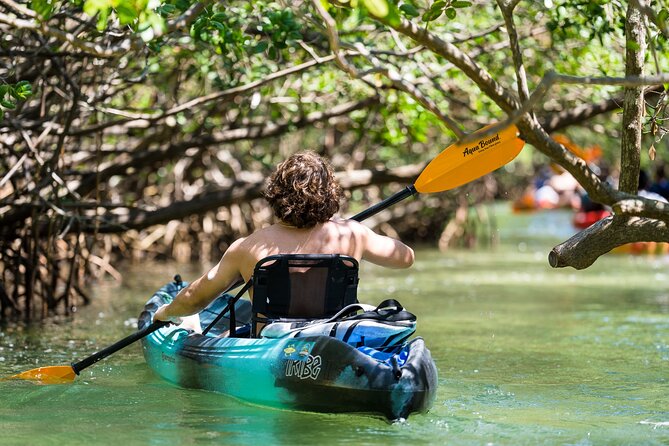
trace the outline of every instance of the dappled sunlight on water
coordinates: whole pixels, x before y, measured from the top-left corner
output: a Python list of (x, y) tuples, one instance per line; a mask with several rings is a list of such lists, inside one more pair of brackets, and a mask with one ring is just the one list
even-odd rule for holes
[[(363, 265), (359, 295), (365, 302), (374, 304), (393, 296), (419, 317), (418, 334), (425, 338), (439, 369), (439, 388), (434, 407), (428, 414), (411, 416), (406, 422), (391, 424), (375, 417), (291, 412), (256, 407), (214, 393), (176, 388), (152, 375), (135, 345), (84, 371), (73, 385), (37, 386), (26, 382), (0, 381), (2, 444), (60, 445), (97, 444), (299, 444), (319, 442), (325, 444), (544, 444), (668, 444), (669, 440), (669, 292), (666, 258), (606, 256), (584, 271), (550, 269), (545, 258), (554, 240), (531, 239), (521, 250), (513, 234), (494, 251), (418, 251), (416, 267), (408, 274)], [(38, 366), (68, 364), (133, 332), (139, 311), (152, 292), (178, 272), (192, 279), (203, 266), (142, 265), (126, 272), (124, 285), (100, 284), (93, 291), (97, 301), (68, 320), (37, 327), (5, 328), (0, 334), (0, 375), (5, 376)]]

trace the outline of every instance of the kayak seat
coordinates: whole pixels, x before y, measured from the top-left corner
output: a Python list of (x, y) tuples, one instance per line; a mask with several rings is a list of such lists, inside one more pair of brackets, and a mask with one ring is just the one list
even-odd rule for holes
[(348, 305), (357, 303), (358, 263), (353, 257), (337, 254), (278, 254), (261, 259), (255, 266), (252, 281), (253, 291), (252, 314), (252, 333), (258, 333), (257, 329), (259, 324), (265, 325), (279, 319), (306, 320), (331, 317)]

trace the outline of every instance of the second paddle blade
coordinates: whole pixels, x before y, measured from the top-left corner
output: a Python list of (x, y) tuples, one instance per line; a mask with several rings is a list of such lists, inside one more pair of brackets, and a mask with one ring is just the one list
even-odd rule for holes
[[(518, 155), (524, 146), (524, 141), (518, 138), (518, 129), (512, 125), (496, 133), (475, 140), (466, 144), (454, 144), (448, 147), (431, 162), (423, 171), (415, 183), (416, 190), (420, 193), (433, 193), (452, 189), (474, 180), (508, 163)], [(478, 131), (484, 132), (485, 128)]]
[(39, 384), (64, 384), (72, 382), (76, 376), (75, 372), (71, 366), (47, 366), (26, 371), (16, 375), (11, 376), (9, 379), (18, 379), (34, 381)]

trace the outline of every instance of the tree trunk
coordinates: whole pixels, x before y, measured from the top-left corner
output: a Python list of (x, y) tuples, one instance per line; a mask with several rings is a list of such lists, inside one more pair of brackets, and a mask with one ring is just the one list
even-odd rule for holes
[[(624, 96), (621, 153), (621, 167), (619, 189), (623, 192), (635, 194), (638, 189), (640, 162), (641, 139), (643, 126), (644, 104), (644, 86), (625, 88)], [(626, 27), (626, 76), (643, 76), (646, 45), (644, 18), (639, 6), (640, 2), (631, 1), (628, 5)]]

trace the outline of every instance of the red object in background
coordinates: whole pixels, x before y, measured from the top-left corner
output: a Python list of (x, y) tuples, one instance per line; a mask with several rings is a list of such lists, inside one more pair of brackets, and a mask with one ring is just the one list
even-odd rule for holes
[(581, 211), (575, 212), (574, 216), (572, 221), (574, 226), (579, 229), (584, 229), (590, 226), (600, 220), (611, 215), (609, 211), (605, 210), (598, 210), (596, 211)]

